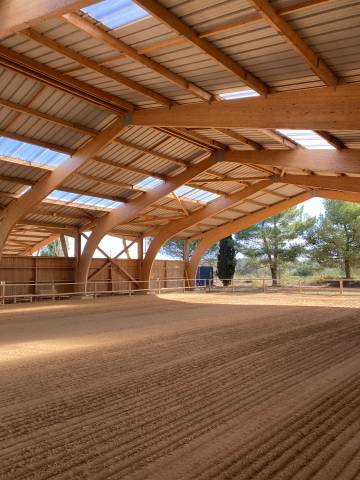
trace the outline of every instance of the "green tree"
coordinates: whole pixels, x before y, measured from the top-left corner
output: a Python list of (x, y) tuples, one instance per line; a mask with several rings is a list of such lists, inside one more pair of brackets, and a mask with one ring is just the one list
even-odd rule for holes
[(58, 239), (57, 239), (40, 249), (39, 254), (41, 256), (63, 256), (63, 252), (60, 240)]
[(282, 266), (288, 262), (294, 262), (299, 256), (305, 252), (304, 238), (308, 230), (314, 223), (315, 219), (304, 214), (303, 208), (292, 207), (286, 211), (265, 220), (243, 231), (239, 232), (235, 235), (239, 251), (246, 257), (256, 260), (261, 264), (266, 266), (270, 269), (273, 285), (278, 285), (279, 271)]
[(307, 239), (310, 249), (310, 257), (315, 260), (321, 265), (329, 267), (340, 266), (343, 270), (346, 278), (351, 278), (351, 270), (360, 260), (360, 205), (355, 203), (329, 200), (324, 201), (325, 213), (319, 217), (312, 229), (308, 232)]
[(231, 235), (222, 239), (219, 243), (219, 250), (217, 262), (217, 276), (221, 279), (224, 286), (228, 286), (233, 278), (235, 272), (236, 262), (236, 255), (235, 244), (234, 240)]
[[(161, 249), (161, 253), (175, 259), (184, 259), (184, 247), (185, 241), (181, 239), (172, 239), (167, 242), (163, 245)], [(217, 245), (213, 245), (204, 255), (204, 259), (208, 260), (211, 259), (216, 258), (217, 249)], [(195, 240), (189, 243), (189, 256), (191, 256), (194, 250), (197, 246), (199, 242), (198, 240)]]

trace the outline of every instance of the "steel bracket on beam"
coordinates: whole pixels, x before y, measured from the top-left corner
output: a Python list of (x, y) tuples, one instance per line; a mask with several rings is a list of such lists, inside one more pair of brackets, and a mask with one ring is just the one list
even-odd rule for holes
[(281, 182), (281, 178), (282, 177), (278, 176), (275, 175), (271, 177), (271, 179), (273, 183), (277, 183)]
[(219, 162), (223, 162), (225, 159), (225, 152), (223, 151), (217, 151), (214, 155), (216, 161)]
[(133, 121), (133, 117), (131, 113), (126, 113), (126, 114), (122, 116), (122, 123), (125, 127), (126, 126), (132, 125)]

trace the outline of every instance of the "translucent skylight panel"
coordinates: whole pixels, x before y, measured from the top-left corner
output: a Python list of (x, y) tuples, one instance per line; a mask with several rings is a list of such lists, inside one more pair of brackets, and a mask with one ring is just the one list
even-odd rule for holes
[(111, 29), (114, 29), (129, 24), (146, 17), (150, 15), (146, 11), (130, 0), (105, 0), (89, 6), (81, 10)]
[(81, 195), (74, 193), (65, 192), (60, 190), (54, 190), (47, 198), (54, 200), (58, 200), (64, 202), (86, 205), (91, 206), (101, 207), (108, 208), (116, 208), (124, 204), (122, 202), (106, 199), (100, 197), (96, 197), (88, 195)]
[(201, 189), (193, 188), (186, 186), (182, 186), (175, 191), (176, 195), (182, 198), (185, 198), (191, 200), (207, 203), (219, 197), (219, 195), (211, 192), (206, 191)]
[(259, 94), (255, 91), (251, 89), (247, 89), (249, 90), (243, 90), (239, 91), (231, 92), (220, 93), (219, 96), (225, 100), (230, 100), (241, 99), (246, 98), (259, 96)]
[(279, 132), (307, 149), (334, 149), (334, 147), (330, 144), (318, 134), (311, 130), (302, 130), (282, 129), (278, 129)]
[(16, 140), (0, 137), (0, 155), (12, 157), (30, 162), (35, 162), (46, 165), (53, 166), (57, 166), (70, 157), (65, 154), (57, 152), (35, 145)]
[(163, 181), (159, 179), (152, 177), (148, 177), (143, 180), (137, 183), (135, 186), (139, 188), (148, 189), (152, 189), (163, 183)]

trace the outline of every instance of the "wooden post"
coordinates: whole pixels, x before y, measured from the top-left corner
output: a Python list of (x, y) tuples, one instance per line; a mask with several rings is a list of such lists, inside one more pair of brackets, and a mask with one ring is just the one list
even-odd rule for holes
[(344, 283), (343, 279), (340, 279), (339, 283), (340, 291), (340, 295), (343, 295), (343, 281)]
[(267, 292), (266, 291), (266, 280), (264, 277), (262, 281), (262, 285), (263, 293)]
[(303, 281), (299, 280), (299, 293), (302, 293), (302, 282)]
[(68, 257), (69, 256), (68, 253), (67, 243), (66, 240), (65, 235), (61, 234), (63, 235), (60, 235), (60, 240), (63, 253), (64, 257)]
[(5, 304), (5, 281), (1, 281), (1, 303), (4, 304)]
[(74, 237), (74, 243), (75, 241), (74, 248), (74, 254), (76, 261), (76, 266), (79, 263), (81, 255), (81, 235), (80, 233), (76, 233), (76, 234)]
[(157, 287), (157, 294), (160, 294), (160, 280), (158, 277), (156, 281)]

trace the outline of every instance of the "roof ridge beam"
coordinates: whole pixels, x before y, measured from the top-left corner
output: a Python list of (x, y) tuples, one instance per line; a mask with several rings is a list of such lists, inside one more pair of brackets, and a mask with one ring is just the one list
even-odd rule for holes
[(206, 39), (202, 38), (190, 27), (168, 9), (155, 0), (135, 0), (135, 2), (173, 30), (185, 38), (191, 43), (207, 54), (220, 65), (235, 75), (257, 92), (264, 95), (269, 91), (267, 85), (254, 75), (241, 66), (231, 58)]

